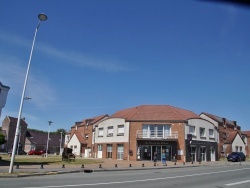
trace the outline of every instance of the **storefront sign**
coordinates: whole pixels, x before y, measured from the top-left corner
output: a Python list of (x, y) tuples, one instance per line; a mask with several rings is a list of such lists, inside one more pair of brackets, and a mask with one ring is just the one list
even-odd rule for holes
[(202, 141), (192, 140), (191, 143), (193, 145), (205, 145), (203, 146), (210, 145), (214, 145), (214, 142), (210, 142)]

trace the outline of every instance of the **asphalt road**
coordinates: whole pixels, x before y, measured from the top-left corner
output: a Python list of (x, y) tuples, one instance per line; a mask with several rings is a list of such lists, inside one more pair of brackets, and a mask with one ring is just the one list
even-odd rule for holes
[(180, 168), (162, 169), (140, 170), (117, 171), (85, 173), (77, 173), (53, 175), (33, 177), (13, 178), (2, 178), (0, 181), (0, 188), (32, 188), (53, 188), (66, 187), (71, 188), (71, 187), (114, 188), (114, 187), (125, 188), (131, 187), (132, 188), (194, 188), (250, 188), (250, 165), (234, 165), (232, 166), (208, 166), (196, 167)]

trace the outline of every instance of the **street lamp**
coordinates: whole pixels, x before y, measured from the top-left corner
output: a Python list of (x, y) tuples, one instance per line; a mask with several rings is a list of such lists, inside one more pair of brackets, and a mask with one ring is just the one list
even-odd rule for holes
[(48, 155), (48, 149), (49, 141), (50, 137), (49, 139), (50, 131), (50, 126), (53, 122), (52, 121), (48, 121), (49, 125), (48, 136), (47, 142), (46, 153), (46, 159)]
[(32, 46), (28, 63), (28, 65), (25, 78), (23, 89), (20, 105), (19, 109), (18, 120), (17, 122), (15, 136), (14, 143), (12, 151), (11, 160), (10, 164), (9, 173), (12, 173), (13, 171), (13, 166), (15, 158), (15, 156), (17, 145), (19, 134), (19, 130), (21, 118), (22, 111), (24, 98), (26, 89), (26, 86), (28, 78), (29, 70), (34, 46), (37, 32), (40, 25), (41, 21), (45, 21), (47, 20), (47, 16), (43, 13), (38, 15), (39, 21), (37, 27), (36, 27), (34, 36)]

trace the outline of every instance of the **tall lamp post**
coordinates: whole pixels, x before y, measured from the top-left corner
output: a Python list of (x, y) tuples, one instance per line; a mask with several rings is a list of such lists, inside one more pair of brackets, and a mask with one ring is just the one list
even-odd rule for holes
[(34, 36), (32, 46), (28, 63), (28, 65), (25, 78), (21, 100), (19, 109), (18, 120), (17, 122), (15, 135), (14, 144), (13, 146), (11, 160), (9, 169), (9, 173), (12, 173), (13, 171), (13, 166), (15, 158), (15, 156), (17, 145), (19, 134), (19, 130), (21, 118), (22, 111), (24, 98), (26, 89), (26, 86), (28, 78), (29, 70), (32, 57), (34, 45), (35, 44), (36, 36), (38, 29), (40, 25), (41, 21), (45, 21), (47, 20), (47, 16), (44, 14), (42, 13), (38, 15), (39, 21), (37, 27), (36, 27)]
[(48, 136), (47, 142), (46, 153), (46, 159), (48, 155), (48, 149), (49, 143), (50, 137), (49, 139), (50, 131), (50, 126), (53, 122), (52, 121), (48, 121), (49, 125)]

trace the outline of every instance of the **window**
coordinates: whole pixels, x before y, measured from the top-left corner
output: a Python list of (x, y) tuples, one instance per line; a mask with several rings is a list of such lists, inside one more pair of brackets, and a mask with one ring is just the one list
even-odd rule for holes
[(117, 147), (117, 159), (119, 160), (123, 160), (123, 155), (124, 149), (123, 144), (118, 144)]
[(240, 152), (242, 152), (242, 146), (240, 146)]
[(191, 134), (195, 136), (196, 135), (195, 130), (195, 126), (189, 126), (189, 134)]
[(227, 137), (226, 133), (223, 133), (223, 139), (226, 140), (227, 138)]
[(107, 158), (112, 158), (112, 144), (107, 144)]
[(214, 138), (214, 130), (213, 129), (209, 129), (209, 138)]
[(238, 146), (236, 146), (236, 152), (238, 152)]
[(74, 151), (76, 154), (77, 150), (77, 145), (74, 145)]
[(117, 135), (120, 136), (124, 135), (124, 125), (118, 125), (118, 130)]
[(109, 127), (108, 128), (107, 136), (109, 137), (112, 137), (113, 135), (113, 126), (111, 126)]
[(103, 137), (103, 128), (99, 128), (98, 131), (98, 137)]
[(200, 137), (205, 137), (205, 128), (200, 128)]

